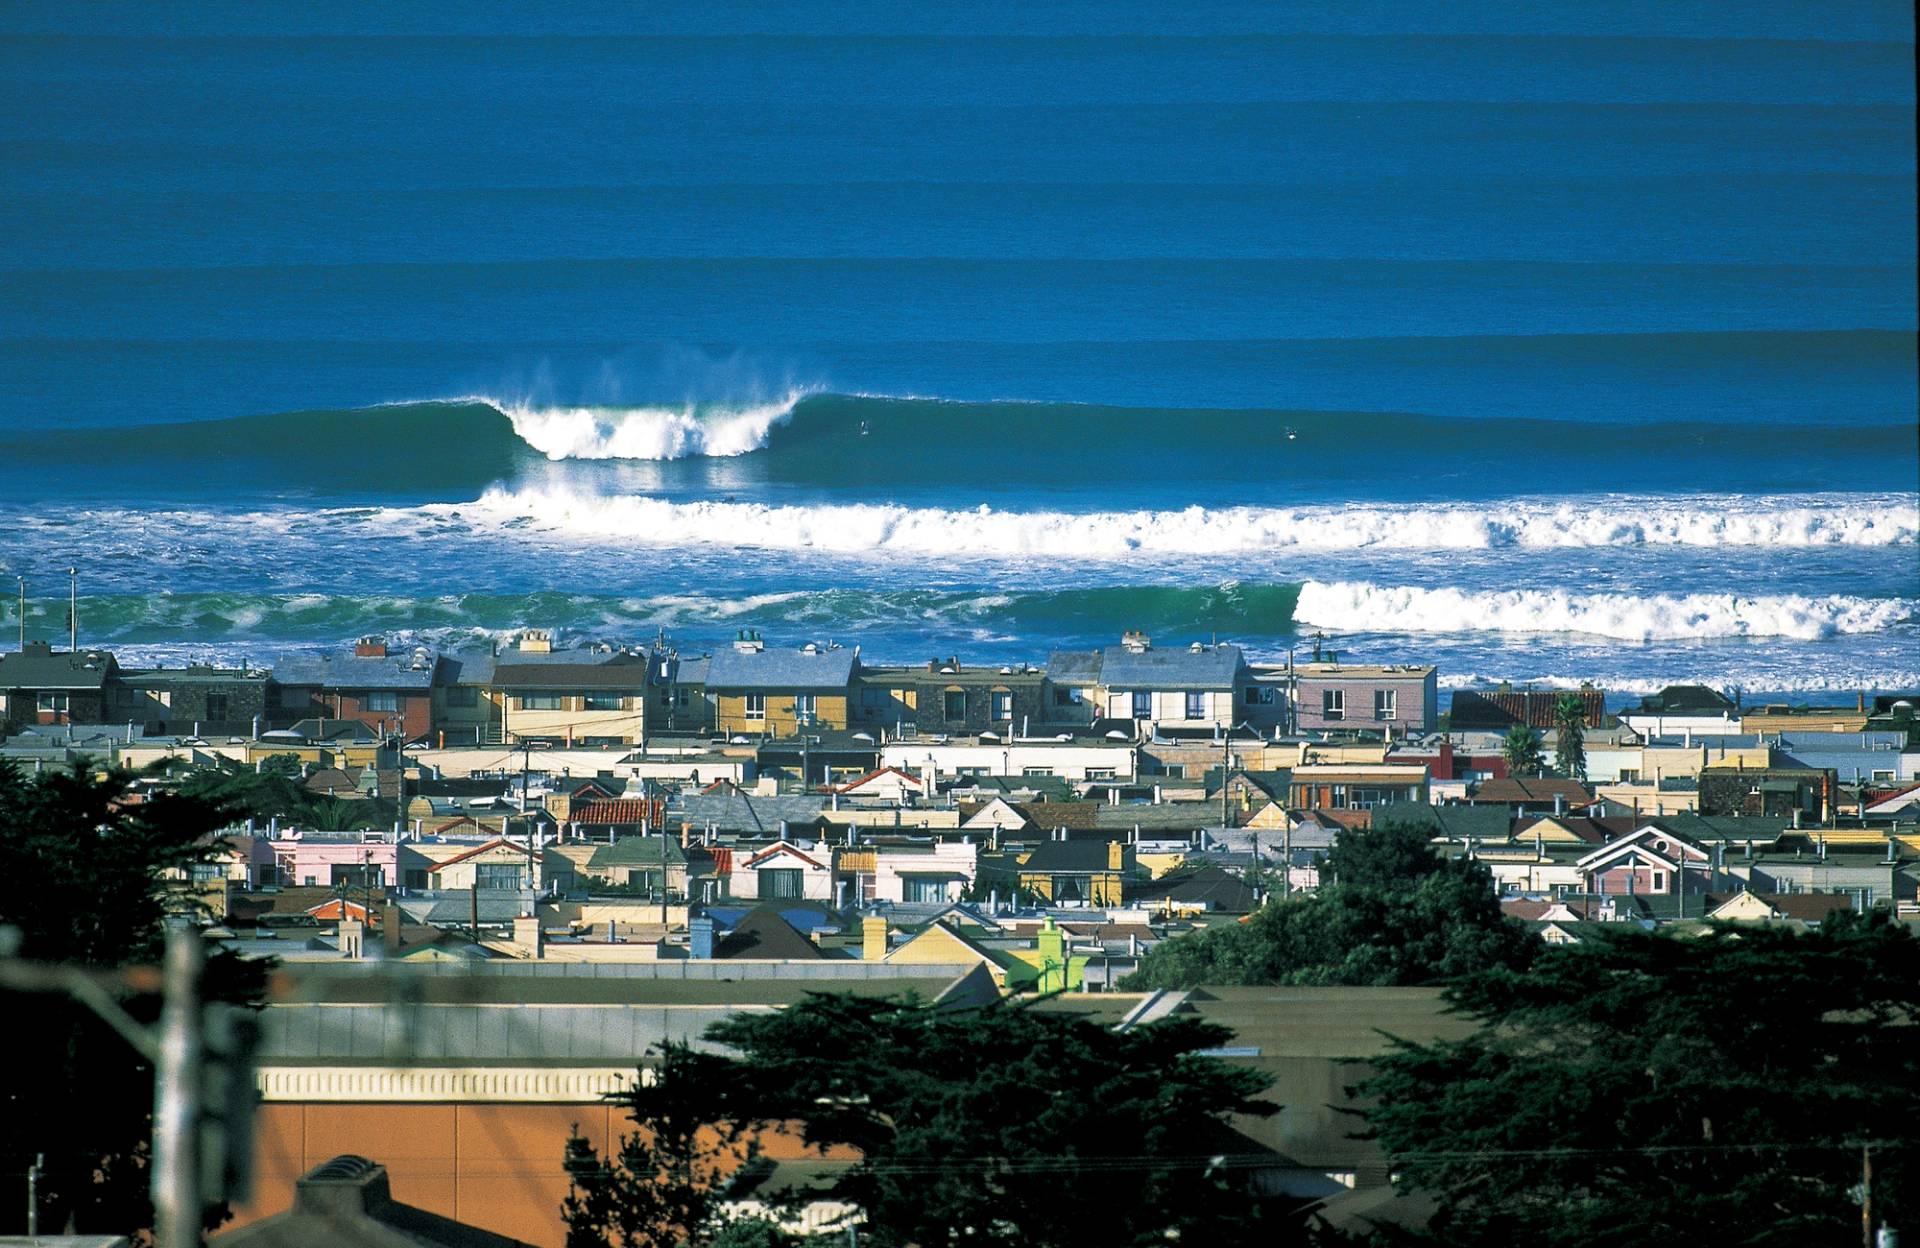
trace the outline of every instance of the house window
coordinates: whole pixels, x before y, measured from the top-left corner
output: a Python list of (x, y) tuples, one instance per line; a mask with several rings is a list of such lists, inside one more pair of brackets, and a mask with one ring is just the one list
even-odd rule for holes
[(747, 720), (766, 720), (766, 699), (764, 694), (758, 693), (747, 693), (744, 698), (744, 715)]
[(1621, 768), (1618, 772), (1618, 782), (1625, 784), (1639, 783), (1641, 776), (1640, 769)]
[(1184, 710), (1185, 718), (1189, 720), (1198, 720), (1206, 717), (1206, 696), (1204, 692), (1198, 691), (1187, 691), (1184, 696)]
[(42, 712), (53, 712), (66, 713), (69, 708), (69, 699), (67, 694), (42, 693), (37, 696), (36, 703), (37, 709)]
[(994, 691), (991, 696), (991, 718), (996, 721), (1011, 721), (1013, 717), (1013, 694), (1008, 691)]
[(365, 706), (368, 711), (377, 712), (396, 712), (400, 709), (398, 694), (391, 692), (370, 692), (367, 697)]
[(403, 882), (405, 887), (409, 889), (426, 889), (429, 885), (429, 872), (425, 869), (408, 869), (403, 874)]
[(1132, 692), (1131, 698), (1132, 718), (1137, 719), (1145, 719), (1153, 717), (1151, 692), (1141, 691)]
[(936, 903), (947, 901), (950, 877), (931, 875), (903, 875), (903, 900), (908, 903)]
[(541, 694), (537, 695), (523, 695), (519, 700), (520, 710), (534, 710), (555, 711), (563, 709), (564, 705), (562, 697), (556, 694)]
[(475, 708), (478, 703), (478, 690), (470, 686), (452, 687), (445, 690), (445, 702), (448, 707), (458, 709)]
[(615, 711), (624, 709), (625, 701), (623, 695), (603, 693), (588, 693), (583, 696), (583, 710)]
[(812, 722), (816, 716), (816, 694), (796, 694), (794, 700), (794, 713), (797, 721)]
[(861, 704), (863, 708), (870, 711), (883, 709), (887, 701), (887, 691), (877, 688), (868, 687), (861, 690)]
[(674, 690), (674, 702), (676, 706), (683, 708), (689, 706), (689, 690), (682, 688)]
[(952, 721), (964, 721), (967, 713), (967, 699), (965, 690), (946, 690), (942, 696), (943, 718)]
[(1876, 783), (1892, 783), (1895, 778), (1895, 774), (1893, 770), (1874, 770), (1871, 775), (1872, 781)]
[(1111, 780), (1117, 777), (1115, 768), (1090, 767), (1085, 770), (1085, 775), (1088, 780)]
[(1083, 692), (1077, 688), (1062, 688), (1056, 687), (1054, 691), (1053, 700), (1054, 705), (1058, 707), (1077, 707), (1083, 703)]
[(1052, 881), (1052, 901), (1067, 904), (1085, 902), (1088, 882), (1085, 877), (1069, 875), (1056, 875)]
[(524, 868), (516, 863), (499, 864), (476, 864), (475, 886), (481, 890), (516, 890), (524, 887)]
[(1249, 686), (1244, 691), (1244, 699), (1247, 705), (1274, 705), (1274, 689), (1269, 686)]
[(1022, 769), (1022, 776), (1028, 778), (1051, 778), (1054, 774), (1053, 768), (1043, 766), (1029, 766)]
[(1322, 698), (1322, 717), (1328, 720), (1344, 720), (1345, 705), (1344, 691), (1339, 689), (1325, 689)]
[(803, 870), (795, 868), (762, 868), (757, 871), (759, 895), (762, 899), (794, 900), (803, 898)]
[(1655, 871), (1651, 873), (1652, 885), (1652, 891), (1657, 893), (1666, 891), (1666, 873), (1661, 871)]
[(1382, 689), (1374, 691), (1374, 719), (1379, 720), (1393, 720), (1397, 718), (1397, 690)]
[(229, 699), (227, 695), (209, 693), (206, 699), (205, 718), (211, 721), (226, 721), (229, 717)]

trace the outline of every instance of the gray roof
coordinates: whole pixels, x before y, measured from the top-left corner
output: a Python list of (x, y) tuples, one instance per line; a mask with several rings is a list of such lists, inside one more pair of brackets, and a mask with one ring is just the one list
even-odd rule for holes
[(1102, 657), (1100, 651), (1055, 651), (1050, 654), (1047, 666), (1047, 674), (1055, 683), (1070, 684), (1093, 684), (1099, 681), (1102, 668)]
[(645, 656), (622, 652), (602, 653), (583, 651), (531, 656), (539, 661), (500, 662), (495, 666), (493, 684), (505, 688), (566, 689), (644, 689), (649, 682), (652, 664)]
[(338, 654), (319, 656), (293, 656), (282, 659), (274, 668), (273, 677), (280, 685), (311, 686), (333, 689), (428, 690), (435, 684), (437, 661), (430, 660), (423, 666), (416, 667), (412, 655), (396, 655), (380, 657)]
[(755, 796), (730, 788), (710, 794), (686, 794), (667, 813), (680, 817), (688, 826), (704, 827), (710, 824), (720, 831), (756, 832), (772, 835), (776, 833), (782, 820), (792, 823), (806, 823), (817, 819), (828, 804), (828, 798), (809, 795)]
[(105, 652), (55, 652), (38, 643), (29, 643), (26, 650), (0, 656), (0, 689), (98, 690), (114, 667), (113, 655)]
[(468, 653), (442, 658), (447, 681), (453, 685), (486, 687), (492, 683), (497, 663), (495, 656), (487, 653)]
[(658, 866), (664, 856), (669, 865), (685, 864), (686, 854), (676, 842), (669, 839), (663, 843), (660, 837), (623, 837), (611, 844), (600, 845), (593, 852), (587, 865), (589, 869), (603, 869), (619, 867)]
[(1244, 665), (1241, 648), (1231, 645), (1195, 648), (1148, 649), (1137, 653), (1122, 646), (1106, 646), (1101, 657), (1100, 682), (1109, 688), (1127, 690), (1232, 689)]
[(802, 650), (775, 650), (745, 651), (729, 648), (718, 651), (710, 658), (706, 683), (709, 688), (766, 689), (817, 689), (845, 687), (851, 681), (855, 660), (853, 652), (845, 648), (819, 649), (810, 653)]
[(705, 657), (678, 659), (673, 666), (674, 678), (677, 683), (691, 685), (703, 685), (707, 683), (711, 659)]
[(122, 670), (117, 674), (121, 683), (134, 688), (169, 688), (197, 685), (223, 685), (264, 683), (267, 677), (263, 671), (198, 667), (176, 669)]

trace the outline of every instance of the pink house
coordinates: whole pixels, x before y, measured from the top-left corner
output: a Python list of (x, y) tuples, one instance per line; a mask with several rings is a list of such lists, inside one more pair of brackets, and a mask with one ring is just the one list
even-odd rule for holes
[(330, 886), (343, 880), (359, 884), (371, 873), (375, 883), (391, 887), (399, 884), (398, 864), (399, 846), (388, 841), (363, 841), (356, 835), (335, 835), (311, 833), (274, 839), (270, 842), (277, 869), (277, 882), (284, 886)]

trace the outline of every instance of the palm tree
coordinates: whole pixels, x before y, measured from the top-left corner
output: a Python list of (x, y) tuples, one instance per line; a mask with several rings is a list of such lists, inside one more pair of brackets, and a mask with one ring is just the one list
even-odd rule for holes
[(1566, 776), (1585, 782), (1587, 776), (1587, 767), (1584, 747), (1585, 705), (1579, 694), (1567, 693), (1558, 698), (1555, 707), (1555, 724), (1557, 731), (1555, 754), (1555, 768)]
[(1540, 742), (1533, 729), (1525, 724), (1517, 724), (1509, 729), (1502, 743), (1501, 752), (1512, 776), (1538, 775), (1543, 764)]

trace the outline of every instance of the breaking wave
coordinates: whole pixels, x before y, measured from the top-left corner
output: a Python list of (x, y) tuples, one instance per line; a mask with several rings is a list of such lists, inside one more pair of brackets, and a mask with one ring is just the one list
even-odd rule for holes
[(518, 437), (549, 460), (589, 460), (612, 459), (664, 461), (695, 457), (735, 457), (765, 448), (774, 428), (791, 419), (803, 393), (794, 392), (777, 401), (751, 405), (690, 404), (677, 406), (597, 407), (540, 407), (484, 401), (504, 412)]
[(1081, 512), (920, 508), (878, 504), (779, 505), (721, 501), (680, 502), (640, 495), (603, 495), (562, 489), (490, 489), (476, 503), (437, 509), (466, 519), (507, 523), (587, 539), (674, 546), (717, 545), (832, 552), (994, 557), (1027, 556), (1115, 559), (1140, 554), (1245, 554), (1290, 551), (1639, 547), (1911, 547), (1920, 536), (1920, 507), (1909, 496), (1855, 495), (1692, 499), (1602, 498), (1580, 505), (1548, 500), (1520, 500), (1478, 506), (1247, 507)]
[(1920, 602), (1902, 598), (1876, 599), (1842, 595), (1831, 596), (1698, 594), (1666, 595), (1580, 594), (1540, 590), (1471, 591), (1449, 588), (1386, 587), (1364, 582), (1307, 582), (1302, 586), (1294, 614), (1295, 622), (1347, 631), (1437, 633), (1497, 632), (1582, 634), (1624, 641), (1766, 637), (1818, 640), (1837, 635), (1878, 632), (1915, 619)]

